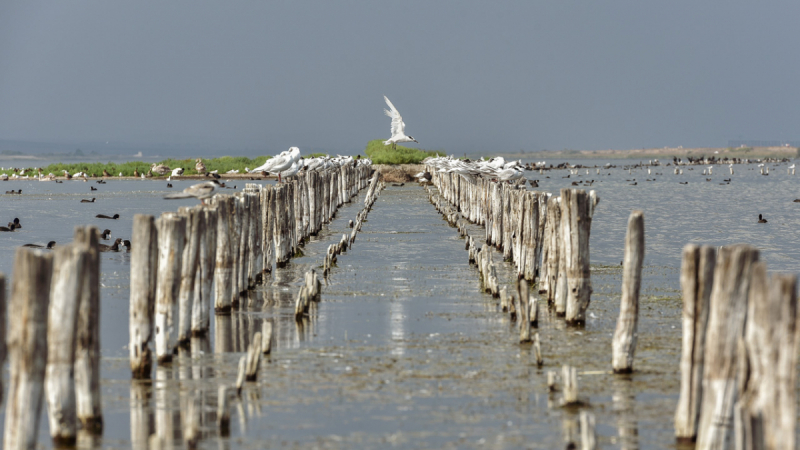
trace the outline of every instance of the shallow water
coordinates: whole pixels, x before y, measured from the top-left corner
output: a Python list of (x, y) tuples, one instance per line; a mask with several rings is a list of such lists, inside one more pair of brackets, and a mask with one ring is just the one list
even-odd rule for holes
[[(666, 167), (630, 174), (619, 169), (566, 178), (567, 170), (527, 174), (540, 182), (540, 189), (556, 193), (576, 180), (592, 179), (601, 199), (593, 221), (591, 243), (594, 293), (585, 329), (568, 328), (543, 308), (539, 326), (545, 365), (538, 369), (529, 346), (519, 346), (515, 326), (497, 308), (496, 300), (481, 292), (476, 268), (468, 266), (464, 242), (428, 202), (424, 190), (415, 185), (387, 188), (376, 202), (352, 249), (342, 255), (323, 289), (322, 299), (310, 319), (297, 324), (293, 315), (293, 302), (305, 270), (320, 265), (328, 244), (339, 239), (363, 204), (363, 199), (343, 206), (333, 223), (303, 248), (304, 255), (274, 274), (231, 315), (214, 317), (211, 340), (193, 342), (193, 351), (182, 355), (169, 367), (156, 369), (153, 383), (130, 382), (127, 357), (129, 254), (102, 253), (101, 331), (105, 434), (92, 445), (108, 448), (141, 447), (151, 432), (180, 439), (182, 406), (190, 395), (200, 397), (204, 406), (202, 447), (417, 448), (560, 448), (579, 411), (558, 408), (559, 395), (547, 392), (546, 372), (570, 363), (578, 367), (581, 394), (597, 417), (598, 442), (602, 448), (674, 448), (672, 417), (678, 396), (680, 341), (680, 287), (678, 281), (681, 247), (690, 242), (717, 245), (745, 242), (758, 246), (771, 271), (798, 271), (798, 247), (795, 179), (784, 168), (772, 168), (770, 177), (760, 176), (755, 165), (739, 166), (730, 185), (718, 185), (730, 173), (702, 177), (702, 165), (677, 177)], [(115, 181), (108, 184), (9, 182), (0, 191), (23, 188), (23, 196), (0, 196), (0, 222), (19, 217), (25, 227), (17, 232), (0, 234), (0, 249), (10, 256), (0, 260), (0, 271), (11, 272), (13, 247), (30, 242), (70, 242), (74, 225), (90, 223), (112, 230), (113, 237), (129, 237), (133, 214), (173, 211), (196, 200), (164, 201), (162, 195), (192, 182), (174, 182), (171, 190), (154, 181)], [(618, 313), (623, 238), (631, 209), (645, 210), (646, 248), (639, 335), (634, 374), (626, 377), (610, 375), (610, 340)], [(218, 385), (234, 383), (237, 361), (265, 318), (274, 318), (276, 341), (272, 357), (262, 363), (258, 383), (247, 384), (240, 401), (233, 401), (231, 438), (219, 439), (215, 423)], [(496, 253), (501, 284), (511, 284), (509, 268)], [(50, 446), (45, 420), (41, 421), (40, 444)], [(120, 221), (94, 219), (96, 213), (121, 214)], [(756, 224), (759, 212), (769, 219), (769, 224)], [(482, 228), (471, 226), (470, 235), (482, 236)], [(99, 198), (95, 204), (77, 203), (92, 196)], [(90, 184), (101, 190), (88, 193)], [(636, 187), (625, 180), (637, 178)]]

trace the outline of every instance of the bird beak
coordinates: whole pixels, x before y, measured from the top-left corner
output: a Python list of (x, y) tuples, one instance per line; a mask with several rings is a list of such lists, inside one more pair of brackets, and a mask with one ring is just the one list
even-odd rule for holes
[(414, 141), (415, 143), (419, 143), (418, 142), (415, 138)]

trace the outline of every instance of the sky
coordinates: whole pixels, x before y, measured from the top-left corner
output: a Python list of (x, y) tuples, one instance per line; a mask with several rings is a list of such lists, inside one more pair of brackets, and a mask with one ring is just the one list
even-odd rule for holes
[(420, 142), (411, 146), (459, 154), (572, 149), (588, 150), (665, 147), (725, 147), (731, 139), (800, 140), (800, 27), (800, 1), (757, 2), (736, 0), (658, 1), (368, 1), (106, 1), (36, 2), (12, 0), (0, 2), (0, 140), (73, 144), (91, 142), (113, 146), (203, 149), (230, 154), (273, 154), (295, 145), (304, 151), (359, 152), (370, 139), (388, 139), (390, 119), (382, 114), (386, 94), (404, 117), (407, 132)]

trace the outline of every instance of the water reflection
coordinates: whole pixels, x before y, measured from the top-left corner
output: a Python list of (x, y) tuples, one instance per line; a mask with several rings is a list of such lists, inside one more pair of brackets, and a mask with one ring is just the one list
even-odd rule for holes
[(617, 375), (612, 382), (613, 393), (612, 400), (617, 424), (620, 448), (624, 450), (635, 450), (639, 448), (638, 435), (638, 427), (634, 409), (635, 407), (635, 394), (632, 388), (630, 376)]

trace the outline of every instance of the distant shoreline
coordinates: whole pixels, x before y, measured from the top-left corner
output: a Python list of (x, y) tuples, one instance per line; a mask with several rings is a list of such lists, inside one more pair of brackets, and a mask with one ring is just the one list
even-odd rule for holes
[(683, 158), (688, 156), (697, 157), (704, 156), (708, 157), (713, 156), (719, 158), (794, 158), (798, 157), (798, 149), (794, 147), (754, 147), (732, 148), (697, 148), (668, 147), (664, 148), (656, 148), (621, 150), (608, 149), (604, 150), (568, 150), (535, 152), (499, 153), (504, 157), (528, 159), (551, 159), (555, 158), (562, 159), (661, 159), (665, 161), (674, 157)]

